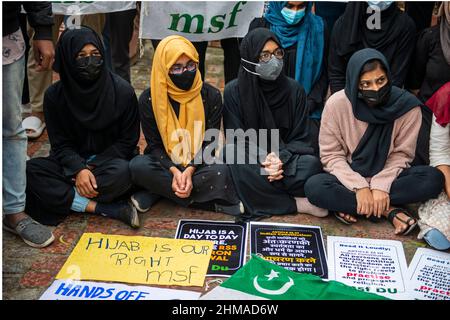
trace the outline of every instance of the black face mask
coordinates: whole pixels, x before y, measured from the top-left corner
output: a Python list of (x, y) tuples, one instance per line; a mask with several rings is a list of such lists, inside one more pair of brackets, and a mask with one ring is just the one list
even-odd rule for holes
[(381, 106), (385, 104), (389, 99), (391, 90), (391, 87), (389, 83), (385, 85), (377, 91), (373, 90), (359, 90), (358, 95), (358, 97), (362, 99), (371, 107)]
[(169, 76), (173, 83), (180, 89), (185, 91), (189, 90), (192, 86), (196, 75), (197, 70), (191, 71), (187, 71), (187, 70), (180, 74), (169, 74)]
[(91, 82), (99, 78), (102, 68), (103, 64), (103, 60), (101, 56), (87, 56), (89, 57), (84, 57), (76, 59), (76, 67), (78, 72), (77, 77), (82, 81), (86, 81)]

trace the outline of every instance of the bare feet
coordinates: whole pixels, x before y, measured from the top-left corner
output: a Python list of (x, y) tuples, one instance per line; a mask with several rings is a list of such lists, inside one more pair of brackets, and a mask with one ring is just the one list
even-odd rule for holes
[(308, 199), (304, 197), (297, 197), (299, 198), (295, 198), (298, 213), (299, 212), (300, 212), (312, 215), (318, 217), (326, 217), (328, 214), (328, 210), (321, 208), (317, 207), (310, 203)]

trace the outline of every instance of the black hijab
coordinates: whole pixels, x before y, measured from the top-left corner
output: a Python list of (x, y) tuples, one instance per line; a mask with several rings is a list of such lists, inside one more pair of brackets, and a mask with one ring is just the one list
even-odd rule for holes
[[(282, 71), (276, 80), (272, 81), (265, 80), (256, 75), (244, 70), (243, 66), (250, 71), (255, 72), (255, 66), (246, 62), (241, 60), (241, 64), (238, 75), (239, 93), (244, 119), (245, 129), (266, 129), (289, 128), (289, 99), (290, 95), (289, 91), (288, 80)], [(281, 47), (276, 35), (266, 28), (256, 28), (248, 33), (243, 40), (240, 47), (240, 52), (241, 58), (254, 63), (259, 63), (259, 55), (268, 40), (273, 40)]]
[[(354, 115), (359, 120), (369, 124), (367, 129), (352, 156), (352, 169), (365, 177), (371, 177), (375, 175), (383, 169), (385, 165), (390, 147), (393, 128), (395, 120), (402, 116), (414, 108), (422, 105), (419, 99), (405, 90), (399, 88), (390, 84), (392, 77), (387, 61), (383, 54), (374, 49), (368, 48), (355, 52), (351, 57), (347, 66), (345, 93), (351, 103)], [(369, 61), (374, 59), (379, 60), (386, 70), (388, 80), (388, 84), (391, 88), (389, 99), (384, 105), (373, 107), (369, 107), (363, 99), (358, 98), (359, 86), (359, 80), (363, 66)]]
[(375, 13), (367, 13), (368, 3), (359, 1), (357, 2), (349, 2), (344, 13), (339, 19), (337, 25), (339, 26), (335, 33), (338, 38), (337, 45), (337, 52), (341, 57), (358, 49), (358, 44), (362, 42), (364, 46), (376, 49), (380, 51), (397, 41), (404, 28), (398, 26), (407, 24), (408, 15), (402, 14), (395, 1), (386, 9), (381, 12), (381, 29), (368, 29), (367, 24), (367, 20)]
[(100, 131), (108, 126), (120, 116), (119, 108), (116, 104), (116, 90), (112, 74), (107, 68), (104, 61), (99, 78), (92, 83), (88, 83), (81, 81), (76, 77), (77, 71), (75, 62), (77, 55), (85, 45), (90, 44), (94, 45), (99, 51), (104, 58), (105, 54), (103, 43), (95, 31), (84, 26), (79, 29), (66, 29), (61, 35), (56, 48), (55, 57), (54, 70), (59, 73), (63, 89), (64, 102), (60, 102), (61, 106), (67, 106), (71, 114), (85, 127), (94, 131)]

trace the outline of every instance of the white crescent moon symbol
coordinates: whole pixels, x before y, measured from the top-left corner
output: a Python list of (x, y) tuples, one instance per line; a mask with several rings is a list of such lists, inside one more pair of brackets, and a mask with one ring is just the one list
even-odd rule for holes
[(286, 293), (289, 289), (290, 287), (294, 285), (294, 282), (292, 278), (288, 277), (289, 278), (289, 282), (285, 283), (280, 289), (276, 290), (271, 290), (263, 288), (259, 285), (258, 280), (257, 281), (258, 276), (257, 275), (254, 279), (253, 284), (256, 290), (264, 294), (271, 295), (280, 295)]

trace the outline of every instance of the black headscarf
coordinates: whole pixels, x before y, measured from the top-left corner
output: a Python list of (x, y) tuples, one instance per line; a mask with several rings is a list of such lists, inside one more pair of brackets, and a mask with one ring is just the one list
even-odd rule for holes
[(394, 123), (396, 119), (402, 116), (414, 108), (422, 105), (419, 99), (405, 90), (399, 88), (388, 83), (391, 88), (389, 99), (384, 105), (373, 107), (369, 107), (363, 99), (358, 98), (359, 83), (362, 67), (369, 61), (374, 59), (379, 60), (386, 70), (388, 80), (392, 79), (390, 69), (387, 61), (383, 54), (374, 49), (367, 48), (355, 52), (350, 59), (347, 67), (345, 93), (351, 103), (354, 115), (359, 120), (369, 124), (367, 129), (352, 156), (352, 169), (365, 177), (371, 177), (375, 175), (383, 169), (385, 165), (390, 147)]
[(399, 25), (407, 24), (407, 19), (409, 18), (406, 14), (402, 14), (396, 3), (392, 3), (386, 10), (381, 11), (381, 29), (368, 29), (367, 24), (367, 19), (375, 13), (372, 13), (366, 14), (368, 6), (367, 2), (357, 1), (359, 2), (349, 2), (344, 13), (339, 19), (337, 24), (340, 28), (338, 33), (336, 33), (339, 39), (337, 42), (337, 52), (341, 57), (358, 49), (358, 44), (362, 42), (364, 46), (376, 49), (381, 51), (395, 41), (397, 41), (403, 30)]
[[(281, 72), (278, 78), (273, 81), (269, 81), (262, 79), (257, 75), (252, 74), (244, 69), (243, 66), (250, 71), (255, 72), (255, 66), (246, 62), (241, 60), (241, 64), (238, 75), (239, 91), (240, 99), (243, 110), (245, 129), (276, 129), (281, 127), (285, 128), (289, 128), (289, 110), (289, 88), (286, 76)], [(268, 40), (273, 40), (281, 47), (276, 35), (266, 28), (256, 28), (248, 33), (243, 40), (240, 47), (240, 52), (241, 58), (254, 63), (259, 63), (259, 56), (263, 48)]]
[(104, 61), (99, 78), (94, 83), (87, 83), (80, 80), (76, 77), (77, 71), (75, 62), (77, 55), (85, 45), (90, 44), (94, 45), (99, 51), (104, 59), (105, 53), (103, 43), (95, 31), (84, 26), (79, 29), (66, 29), (61, 35), (56, 48), (55, 57), (54, 70), (59, 73), (63, 88), (65, 100), (61, 105), (66, 105), (75, 118), (84, 126), (90, 130), (99, 131), (105, 128), (117, 119), (120, 115), (116, 102), (115, 84), (112, 73), (107, 68)]

